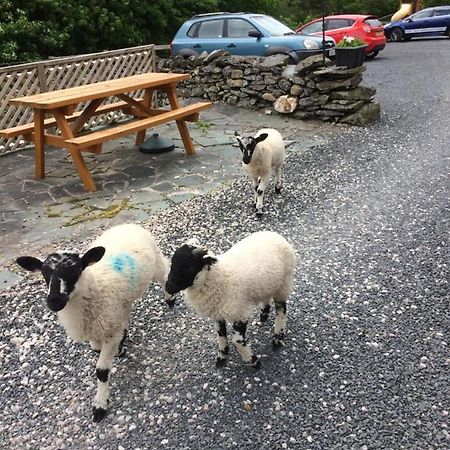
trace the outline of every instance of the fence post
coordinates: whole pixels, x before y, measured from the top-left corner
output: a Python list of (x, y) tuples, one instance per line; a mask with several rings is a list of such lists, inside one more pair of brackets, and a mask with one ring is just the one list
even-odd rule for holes
[(37, 67), (37, 73), (39, 81), (40, 88), (40, 92), (47, 92), (47, 82), (45, 74), (45, 68), (44, 64), (38, 64)]

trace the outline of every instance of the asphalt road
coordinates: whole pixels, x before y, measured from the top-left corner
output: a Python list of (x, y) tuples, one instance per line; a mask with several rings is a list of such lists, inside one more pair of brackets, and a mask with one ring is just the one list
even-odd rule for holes
[(450, 147), (450, 40), (434, 40), (390, 44), (380, 57), (368, 63), (364, 84), (376, 87), (382, 108), (382, 120), (367, 129), (344, 129), (329, 143), (288, 158), (283, 195), (276, 197), (271, 188), (264, 218), (257, 221), (250, 206), (251, 188), (244, 178), (225, 188), (167, 210), (148, 223), (167, 255), (192, 234), (213, 251), (220, 252), (252, 231), (271, 228), (289, 238), (297, 250), (296, 284), (288, 309), (288, 330), (285, 348), (274, 354), (270, 348), (271, 321), (263, 327), (252, 323), (248, 337), (255, 351), (263, 356), (259, 372), (243, 366), (236, 352), (232, 350), (228, 366), (220, 370), (214, 368), (216, 345), (212, 322), (200, 319), (179, 300), (174, 311), (167, 311), (159, 289), (150, 289), (146, 298), (136, 305), (132, 321), (128, 358), (118, 361), (113, 376), (109, 416), (99, 425), (91, 423), (90, 414), (93, 394), (95, 357), (86, 346), (69, 342), (49, 311), (37, 299), (45, 294), (41, 281), (31, 277), (14, 288), (1, 304), (0, 448), (21, 449), (265, 449), (443, 449), (449, 447), (448, 412), (449, 408), (448, 369), (449, 307), (448, 284), (448, 158)]

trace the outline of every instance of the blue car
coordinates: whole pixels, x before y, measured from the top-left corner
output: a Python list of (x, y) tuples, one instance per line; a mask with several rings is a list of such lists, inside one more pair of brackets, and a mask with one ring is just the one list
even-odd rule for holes
[[(261, 14), (241, 13), (222, 13), (199, 14), (186, 21), (180, 28), (171, 43), (172, 56), (181, 55), (185, 57), (193, 55), (198, 55), (205, 51), (209, 53), (214, 50), (223, 49), (233, 55), (242, 55), (265, 56), (276, 54), (287, 54), (294, 63), (313, 54), (322, 53), (322, 37), (299, 35), (285, 25), (270, 16)], [(325, 44), (325, 51), (327, 56), (334, 57), (335, 42), (331, 37), (326, 37)]]
[(409, 40), (416, 37), (443, 36), (450, 37), (450, 5), (448, 6), (441, 6), (426, 8), (400, 21), (390, 23), (384, 26), (385, 37), (391, 41), (396, 41)]

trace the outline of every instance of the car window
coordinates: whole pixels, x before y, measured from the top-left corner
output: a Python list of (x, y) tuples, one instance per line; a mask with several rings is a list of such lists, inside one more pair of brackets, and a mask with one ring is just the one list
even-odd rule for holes
[(194, 23), (189, 29), (187, 33), (187, 37), (188, 36), (192, 38), (196, 36), (198, 27), (199, 27), (199, 23)]
[(227, 23), (228, 29), (228, 37), (235, 38), (239, 38), (248, 37), (249, 31), (252, 30), (257, 31), (255, 27), (247, 21), (242, 19), (228, 19)]
[(440, 9), (434, 10), (434, 16), (437, 16), (450, 15), (450, 8), (448, 9)]
[(253, 16), (252, 18), (256, 23), (260, 25), (272, 36), (281, 36), (286, 35), (295, 34), (295, 32), (285, 25), (270, 16)]
[(326, 22), (326, 30), (332, 30), (336, 29), (349, 27), (353, 25), (354, 21), (349, 19), (328, 19)]
[(411, 16), (410, 17), (414, 20), (420, 19), (427, 18), (432, 16), (433, 12), (432, 10), (423, 10)]
[(301, 33), (308, 34), (312, 34), (318, 32), (322, 32), (322, 21), (320, 20), (302, 28)]
[(365, 19), (364, 22), (370, 26), (374, 27), (378, 27), (382, 26), (381, 22), (379, 20), (375, 19), (371, 18), (373, 19)]
[(199, 29), (197, 35), (200, 38), (218, 38), (222, 37), (223, 33), (223, 28), (224, 20), (211, 20), (205, 21), (200, 23)]

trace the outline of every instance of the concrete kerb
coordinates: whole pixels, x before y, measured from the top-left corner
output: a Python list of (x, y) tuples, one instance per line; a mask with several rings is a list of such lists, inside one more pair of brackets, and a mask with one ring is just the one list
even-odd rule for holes
[(43, 255), (50, 248), (56, 249), (68, 245), (82, 248), (87, 237), (98, 234), (102, 228), (125, 222), (145, 223), (151, 215), (221, 187), (242, 176), (239, 151), (234, 141), (234, 131), (247, 132), (263, 127), (278, 128), (288, 143), (288, 153), (297, 152), (322, 144), (332, 137), (339, 128), (333, 125), (315, 121), (303, 121), (279, 115), (270, 115), (262, 111), (253, 111), (216, 103), (213, 108), (202, 113), (200, 122), (188, 125), (198, 153), (193, 158), (184, 153), (182, 143), (175, 124), (168, 124), (158, 127), (158, 132), (165, 137), (173, 139), (176, 147), (173, 152), (157, 155), (142, 154), (134, 145), (133, 137), (122, 138), (104, 145), (103, 153), (97, 157), (90, 157), (88, 163), (92, 170), (99, 190), (93, 193), (85, 191), (69, 158), (58, 149), (49, 149), (46, 153), (47, 178), (35, 181), (32, 148), (0, 157), (1, 213), (0, 289), (6, 288), (18, 282), (22, 274), (13, 262), (16, 257), (25, 254)]

